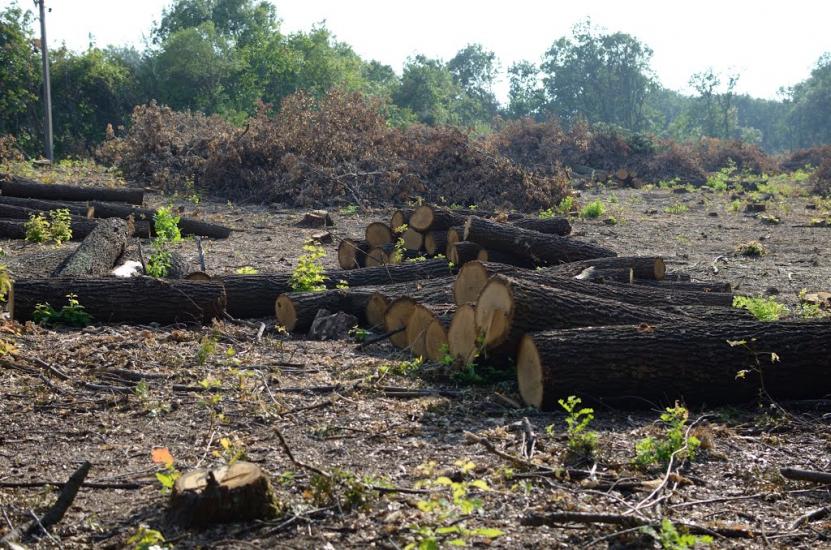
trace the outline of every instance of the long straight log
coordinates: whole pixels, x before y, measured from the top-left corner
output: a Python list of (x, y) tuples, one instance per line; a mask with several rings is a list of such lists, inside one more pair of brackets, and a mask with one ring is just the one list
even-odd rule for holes
[(695, 292), (709, 292), (728, 293), (732, 292), (732, 286), (730, 282), (724, 281), (672, 281), (666, 280), (660, 281), (637, 279), (637, 275), (633, 283), (639, 285), (649, 287)]
[(118, 258), (122, 256), (126, 248), (128, 239), (133, 233), (131, 224), (124, 220), (113, 218), (98, 221), (95, 228), (55, 271), (54, 276), (83, 276), (102, 277), (110, 274)]
[(447, 252), (448, 259), (456, 266), (460, 267), (471, 261), (477, 260), (482, 249), (480, 245), (476, 243), (465, 241), (460, 241), (448, 245)]
[(409, 208), (403, 208), (395, 211), (392, 215), (390, 221), (390, 227), (393, 231), (397, 231), (401, 227), (408, 224), (410, 217), (415, 209)]
[[(15, 206), (40, 211), (47, 211), (61, 209), (65, 209), (69, 210), (71, 215), (89, 218), (93, 217), (92, 208), (85, 203), (82, 204), (57, 201), (52, 201), (14, 197), (0, 196), (0, 204), (11, 206)], [(5, 216), (8, 217), (18, 217), (16, 216)]]
[(138, 205), (142, 205), (144, 192), (143, 188), (117, 188), (95, 187), (82, 187), (73, 185), (57, 184), (43, 184), (27, 178), (8, 174), (1, 178), (0, 188), (4, 196), (65, 201), (98, 201), (121, 202)]
[(496, 250), (489, 250), (485, 248), (481, 248), (478, 253), (476, 259), (482, 262), (500, 263), (525, 268), (532, 268), (535, 266), (535, 262), (530, 258), (526, 256), (517, 255)]
[[(18, 219), (0, 219), (0, 238), (11, 239), (25, 239), (26, 233), (25, 221)], [(88, 236), (97, 226), (97, 222), (93, 220), (77, 219), (73, 219), (70, 224), (71, 230), (71, 240), (82, 240)]]
[(445, 360), (445, 354), (449, 354), (448, 333), (449, 326), (455, 312), (454, 310), (448, 310), (443, 314), (436, 317), (427, 328), (425, 339), (425, 350), (428, 359), (435, 362), (439, 362)]
[(384, 327), (384, 314), (391, 302), (400, 297), (407, 296), (424, 303), (445, 303), (451, 301), (452, 297), (451, 287), (452, 283), (452, 276), (432, 279), (377, 286), (359, 287), (371, 290), (373, 293), (366, 305), (366, 317), (368, 325), (372, 327)]
[(519, 228), (536, 231), (541, 233), (550, 234), (554, 234), (564, 236), (571, 234), (572, 228), (570, 223), (567, 218), (561, 217), (555, 217), (542, 219), (540, 218), (527, 217), (512, 221), (512, 224)]
[[(125, 219), (131, 216), (137, 221), (143, 220), (152, 223), (155, 210), (97, 201), (93, 201), (88, 204), (92, 207), (94, 218), (105, 218), (116, 217)], [(181, 216), (179, 223), (180, 232), (184, 236), (199, 236), (220, 239), (224, 239), (230, 237), (231, 229), (225, 226), (204, 221), (189, 217)]]
[(67, 294), (76, 294), (79, 302), (97, 323), (111, 323), (145, 324), (154, 322), (164, 324), (181, 322), (209, 324), (212, 319), (221, 319), (225, 310), (226, 298), (225, 290), (221, 281), (164, 280), (147, 277), (115, 278), (87, 278), (64, 277), (47, 279), (19, 279), (14, 282), (9, 299), (9, 308), (12, 318), (21, 322), (30, 321), (37, 304), (48, 303), (56, 310), (67, 304)]
[(400, 237), (403, 241), (404, 247), (405, 249), (417, 252), (424, 249), (425, 241), (425, 236), (423, 233), (419, 232), (412, 228), (408, 228)]
[(319, 309), (326, 309), (333, 312), (340, 310), (346, 294), (344, 290), (335, 289), (321, 292), (295, 292), (279, 295), (276, 301), (276, 316), (278, 323), (284, 326), (287, 331), (305, 332), (310, 327)]
[(501, 264), (474, 262), (467, 262), (460, 270), (454, 285), (454, 299), (457, 304), (468, 303), (476, 300), (490, 277), (496, 274), (505, 274), (510, 276), (561, 289), (634, 305), (665, 309), (677, 306), (696, 305), (722, 307), (731, 307), (733, 302), (733, 294), (677, 291), (670, 288), (666, 289), (614, 283), (598, 284), (562, 276), (556, 268), (545, 268), (538, 270), (521, 269)]
[(445, 230), (453, 226), (463, 225), (465, 221), (465, 215), (454, 212), (449, 210), (426, 205), (423, 205), (416, 208), (409, 220), (409, 226), (418, 232)]
[(660, 281), (664, 279), (666, 272), (665, 262), (661, 257), (647, 256), (617, 256), (619, 257), (598, 258), (549, 266), (551, 272), (557, 272), (569, 276), (577, 276), (586, 269), (593, 267), (599, 269), (632, 269), (634, 278), (640, 280)]
[(615, 252), (600, 246), (557, 235), (548, 235), (507, 224), (502, 224), (472, 216), (465, 223), (465, 240), (476, 242), (486, 248), (525, 257), (540, 265), (549, 265), (595, 258), (616, 256)]
[(527, 280), (497, 275), (489, 280), (476, 302), (476, 326), (478, 331), (484, 334), (484, 344), (489, 349), (496, 349), (512, 354), (523, 334), (530, 332), (586, 326), (599, 326), (638, 323), (650, 323), (682, 321), (683, 317), (654, 308), (636, 306), (544, 285)]
[(364, 267), (366, 262), (366, 255), (371, 247), (367, 241), (355, 239), (345, 238), (340, 243), (337, 250), (338, 263), (341, 269), (354, 269)]
[[(46, 215), (48, 211), (39, 210), (20, 206), (0, 203), (0, 218), (13, 219), (18, 219), (27, 220), (33, 216), (42, 215)], [(87, 219), (87, 216), (82, 216), (74, 215), (70, 210), (70, 215), (78, 220)], [(51, 210), (57, 210), (57, 208)]]
[(394, 242), (394, 234), (391, 228), (386, 223), (380, 222), (372, 222), (365, 228), (365, 239), (371, 247), (377, 247)]
[(831, 393), (831, 322), (778, 322), (680, 323), (672, 322), (648, 327), (632, 325), (549, 331), (526, 335), (520, 344), (517, 362), (517, 373), (521, 395), (527, 404), (549, 410), (557, 409), (557, 400), (573, 394), (592, 399), (625, 402), (636, 405), (669, 404), (677, 400), (689, 405), (739, 403), (757, 399), (762, 391), (777, 399), (807, 399), (823, 397)]

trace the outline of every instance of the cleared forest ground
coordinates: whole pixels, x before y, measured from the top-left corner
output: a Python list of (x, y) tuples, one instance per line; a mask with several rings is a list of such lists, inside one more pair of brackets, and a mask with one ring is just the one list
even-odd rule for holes
[[(694, 459), (671, 477), (660, 467), (640, 469), (632, 465), (637, 440), (661, 434), (658, 406), (634, 411), (597, 407), (591, 428), (599, 433), (596, 461), (567, 472), (563, 465), (567, 449), (565, 415), (521, 408), (514, 380), (483, 386), (460, 385), (441, 366), (415, 363), (410, 356), (382, 342), (359, 352), (352, 341), (314, 342), (276, 330), (274, 318), (202, 327), (98, 325), (79, 330), (51, 330), (29, 325), (9, 336), (20, 350), (16, 358), (2, 360), (4, 385), (0, 389), (0, 503), (4, 516), (0, 532), (31, 522), (31, 510), (40, 516), (56, 499), (58, 488), (30, 482), (64, 482), (84, 459), (93, 463), (88, 482), (112, 485), (83, 488), (62, 522), (37, 547), (125, 547), (142, 525), (159, 531), (175, 547), (284, 548), (402, 547), (434, 548), (458, 539), (472, 546), (548, 548), (650, 548), (654, 541), (635, 526), (567, 523), (555, 526), (527, 526), (534, 514), (587, 511), (712, 528), (717, 548), (782, 547), (817, 548), (831, 545), (829, 518), (794, 525), (799, 516), (829, 505), (829, 486), (784, 480), (778, 469), (789, 466), (824, 471), (831, 469), (831, 400), (692, 410), (689, 421), (703, 445)], [(831, 228), (807, 227), (815, 217), (830, 217), (831, 205), (807, 196), (775, 196), (767, 201), (767, 214), (779, 218), (777, 225), (743, 212), (747, 197), (700, 190), (584, 190), (580, 202), (603, 201), (608, 211), (597, 220), (573, 220), (574, 234), (627, 255), (663, 255), (669, 270), (732, 283), (738, 293), (773, 295), (793, 307), (801, 289), (827, 290), (831, 276)], [(150, 455), (153, 447), (168, 447), (180, 471), (245, 457), (270, 473), (286, 512), (273, 521), (226, 525), (204, 530), (180, 530), (164, 521), (166, 502)], [(223, 274), (250, 265), (262, 272), (291, 269), (312, 231), (293, 227), (303, 212), (205, 202), (197, 207), (206, 218), (238, 229), (227, 240), (204, 242), (209, 273)], [(1, 242), (12, 275), (42, 276), (54, 268), (55, 249), (16, 241)], [(369, 221), (390, 219), (391, 209), (366, 212), (333, 211), (336, 237), (358, 236)], [(760, 241), (767, 253), (757, 258), (742, 256), (736, 248), (749, 241)], [(195, 263), (196, 246), (187, 240), (176, 246)], [(537, 443), (529, 453), (523, 417), (528, 419)], [(337, 239), (327, 247), (326, 266), (335, 268)], [(325, 470), (330, 476), (323, 480), (298, 462)], [(752, 535), (751, 539), (726, 537), (726, 528)], [(161, 206), (164, 198), (153, 195), (150, 206)], [(296, 461), (279, 442), (280, 433)]]

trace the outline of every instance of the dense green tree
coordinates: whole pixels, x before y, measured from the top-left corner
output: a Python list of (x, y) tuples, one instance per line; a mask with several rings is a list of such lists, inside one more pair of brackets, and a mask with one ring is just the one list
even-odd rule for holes
[(206, 23), (212, 22), (216, 33), (241, 45), (245, 45), (260, 40), (262, 36), (277, 31), (278, 23), (274, 6), (267, 1), (243, 0), (176, 0), (171, 6), (163, 11), (161, 21), (153, 31), (153, 38), (158, 43), (162, 43), (178, 31), (199, 27)]
[(807, 147), (824, 143), (831, 143), (831, 51), (820, 57), (809, 78), (788, 90), (789, 96), (789, 101), (792, 105), (788, 120), (794, 131), (791, 141), (791, 147)]
[(516, 118), (527, 117), (538, 117), (546, 102), (545, 91), (541, 85), (540, 72), (536, 65), (528, 61), (521, 61), (512, 65), (508, 70), (510, 84), (507, 111), (508, 116)]
[(11, 134), (16, 136), (19, 142), (27, 151), (32, 152), (38, 147), (39, 140), (40, 122), (39, 114), (40, 110), (39, 100), (41, 80), (38, 52), (34, 47), (34, 38), (32, 30), (32, 14), (13, 4), (4, 9), (0, 14), (0, 134)]
[(461, 90), (454, 80), (453, 75), (442, 61), (419, 55), (407, 60), (403, 72), (400, 86), (392, 96), (396, 105), (409, 110), (422, 122), (429, 124), (445, 124), (455, 122), (454, 103), (459, 96)]
[(572, 36), (559, 38), (545, 54), (542, 68), (544, 85), (547, 98), (546, 110), (568, 121), (583, 117), (590, 122), (603, 122), (634, 130), (644, 129), (647, 125), (644, 107), (645, 99), (654, 81), (649, 67), (652, 50), (630, 35), (623, 33), (606, 33), (592, 27), (588, 20), (575, 26), (572, 31)]
[(493, 85), (499, 69), (495, 54), (491, 51), (485, 50), (480, 44), (471, 44), (459, 51), (447, 64), (447, 68), (460, 89), (460, 93), (455, 102), (453, 109), (459, 123), (469, 126), (487, 126), (499, 110), (499, 104), (493, 92)]

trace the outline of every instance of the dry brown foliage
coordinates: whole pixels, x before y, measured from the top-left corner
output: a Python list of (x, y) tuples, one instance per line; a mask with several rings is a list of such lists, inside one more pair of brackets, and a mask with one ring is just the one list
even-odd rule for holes
[(17, 146), (17, 142), (14, 136), (10, 135), (0, 135), (0, 162), (21, 161), (25, 158)]
[(782, 170), (789, 171), (810, 167), (816, 168), (821, 166), (825, 160), (831, 159), (831, 144), (799, 150), (792, 153), (783, 160), (780, 166)]
[(821, 163), (811, 176), (811, 181), (813, 185), (813, 192), (821, 196), (831, 197), (831, 155), (821, 162)]
[(211, 193), (236, 200), (268, 201), (303, 207), (349, 203), (372, 204), (400, 203), (418, 199), (438, 203), (517, 208), (527, 210), (545, 208), (557, 203), (568, 190), (568, 180), (563, 169), (556, 168), (538, 176), (456, 128), (416, 126), (401, 129), (388, 126), (381, 101), (355, 93), (333, 90), (320, 100), (299, 92), (287, 98), (275, 116), (265, 104), (244, 128), (234, 128), (220, 119), (189, 113), (178, 113), (153, 103), (135, 108), (129, 130), (123, 138), (111, 138), (101, 148), (98, 158), (118, 166), (127, 178), (167, 187), (189, 182)]
[(701, 167), (708, 172), (715, 172), (728, 165), (731, 160), (739, 172), (747, 172), (759, 174), (776, 170), (776, 163), (761, 150), (757, 145), (737, 140), (727, 140), (715, 138), (701, 138), (695, 147), (694, 153), (699, 160)]

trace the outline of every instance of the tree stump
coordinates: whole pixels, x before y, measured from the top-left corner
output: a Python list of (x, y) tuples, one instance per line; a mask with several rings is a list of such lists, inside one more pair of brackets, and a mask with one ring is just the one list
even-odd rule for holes
[(211, 470), (196, 470), (185, 473), (176, 480), (170, 499), (169, 517), (173, 522), (186, 527), (206, 527), (219, 523), (272, 519), (280, 513), (281, 505), (276, 499), (268, 477), (259, 466), (248, 462), (236, 462), (230, 465)]
[(328, 212), (324, 210), (315, 210), (310, 212), (305, 213), (303, 218), (295, 224), (296, 227), (307, 228), (320, 228), (334, 226), (334, 222)]

